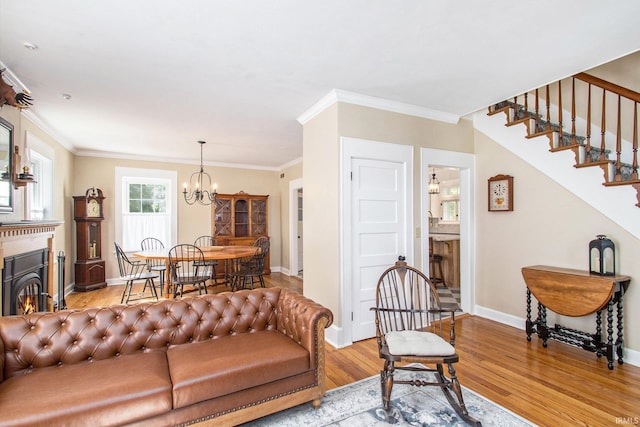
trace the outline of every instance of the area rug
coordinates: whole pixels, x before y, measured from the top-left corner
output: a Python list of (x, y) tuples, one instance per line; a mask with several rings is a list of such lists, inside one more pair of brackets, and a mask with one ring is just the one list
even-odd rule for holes
[[(314, 410), (310, 402), (254, 421), (245, 426), (258, 427), (265, 426), (306, 427), (342, 426), (346, 427), (383, 426), (436, 426), (441, 427), (466, 425), (449, 405), (444, 395), (438, 387), (414, 387), (407, 385), (395, 384), (392, 394), (392, 407), (388, 420), (381, 405), (380, 384), (378, 375), (327, 392), (319, 409)], [(534, 425), (524, 419), (474, 392), (463, 387), (463, 396), (469, 413), (485, 426), (517, 427)], [(397, 376), (402, 374), (417, 375), (398, 371)]]

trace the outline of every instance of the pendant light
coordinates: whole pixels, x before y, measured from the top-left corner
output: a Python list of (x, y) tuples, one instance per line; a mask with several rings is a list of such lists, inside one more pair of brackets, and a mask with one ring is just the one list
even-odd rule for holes
[(210, 205), (215, 201), (216, 195), (216, 185), (212, 183), (210, 175), (204, 171), (203, 164), (203, 147), (206, 142), (204, 141), (198, 141), (201, 149), (201, 159), (199, 172), (192, 173), (188, 187), (185, 181), (182, 193), (187, 204), (192, 205), (196, 203), (196, 202), (203, 205)]
[(440, 190), (440, 184), (437, 178), (436, 177), (435, 168), (431, 171), (433, 171), (432, 176), (429, 182), (428, 187), (428, 193), (431, 194), (439, 194)]

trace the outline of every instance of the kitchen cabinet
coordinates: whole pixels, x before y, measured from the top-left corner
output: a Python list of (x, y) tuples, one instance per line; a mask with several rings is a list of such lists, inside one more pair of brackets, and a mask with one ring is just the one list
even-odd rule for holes
[(459, 236), (445, 235), (432, 235), (433, 243), (433, 253), (443, 257), (442, 266), (443, 274), (446, 285), (451, 288), (460, 288), (460, 243)]

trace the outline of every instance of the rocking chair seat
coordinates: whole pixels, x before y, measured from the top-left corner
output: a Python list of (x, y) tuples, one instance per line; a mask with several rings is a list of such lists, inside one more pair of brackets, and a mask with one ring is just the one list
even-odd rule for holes
[(453, 346), (438, 335), (430, 332), (410, 330), (404, 330), (402, 331), (391, 331), (386, 334), (385, 338), (388, 348), (389, 354), (394, 355), (434, 356), (448, 356), (455, 355), (456, 352)]

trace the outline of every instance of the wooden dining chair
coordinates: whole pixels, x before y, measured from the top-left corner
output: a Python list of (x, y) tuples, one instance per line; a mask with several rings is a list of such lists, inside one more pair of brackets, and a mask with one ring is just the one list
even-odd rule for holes
[[(125, 281), (125, 286), (122, 294), (120, 303), (128, 304), (131, 301), (149, 298), (153, 298), (158, 301), (158, 295), (154, 283), (154, 279), (158, 278), (158, 274), (147, 270), (147, 266), (145, 262), (141, 261), (131, 261), (118, 243), (114, 242), (120, 275), (120, 278)], [(136, 298), (132, 299), (131, 295), (134, 283), (141, 280), (145, 281), (142, 292), (138, 293)], [(150, 295), (144, 295), (148, 287), (150, 291)]]
[[(396, 384), (407, 384), (415, 386), (436, 386), (440, 388), (451, 406), (464, 421), (473, 425), (480, 425), (479, 421), (470, 416), (463, 401), (462, 390), (453, 365), (460, 360), (455, 348), (455, 308), (446, 307), (441, 303), (435, 286), (422, 272), (409, 266), (402, 257), (395, 265), (385, 271), (378, 280), (376, 291), (376, 306), (371, 308), (375, 313), (376, 338), (380, 357), (384, 361), (381, 379), (382, 402), (385, 412), (390, 410), (392, 387)], [(395, 378), (397, 371), (408, 371), (414, 374), (409, 378)], [(443, 366), (447, 366), (448, 376), (444, 372)]]
[(179, 244), (170, 249), (168, 255), (171, 280), (173, 288), (173, 295), (174, 299), (179, 293), (182, 297), (184, 293), (184, 286), (187, 285), (197, 287), (199, 294), (207, 293), (206, 281), (210, 276), (209, 269), (204, 263), (204, 255), (200, 248), (194, 245), (188, 244)]
[[(157, 272), (160, 278), (160, 294), (163, 295), (164, 293), (164, 289), (166, 270), (166, 264), (164, 260), (150, 259), (146, 259), (146, 263), (148, 271), (153, 272)], [(143, 251), (148, 250), (155, 250), (164, 249), (164, 245), (162, 241), (156, 238), (152, 237), (148, 237), (141, 241), (141, 248)]]
[[(194, 241), (194, 245), (200, 248), (207, 247), (217, 246), (216, 239), (212, 236), (208, 235), (204, 235), (199, 237)], [(219, 263), (215, 260), (204, 260), (203, 266), (210, 270), (210, 277), (214, 284), (214, 285), (218, 285), (216, 267)]]
[(265, 261), (270, 249), (270, 243), (269, 238), (266, 237), (255, 240), (260, 243), (252, 245), (257, 249), (253, 255), (242, 258), (238, 261), (236, 270), (230, 274), (231, 288), (232, 291), (249, 288), (253, 289), (254, 284), (257, 280), (263, 288), (266, 287), (264, 279)]

